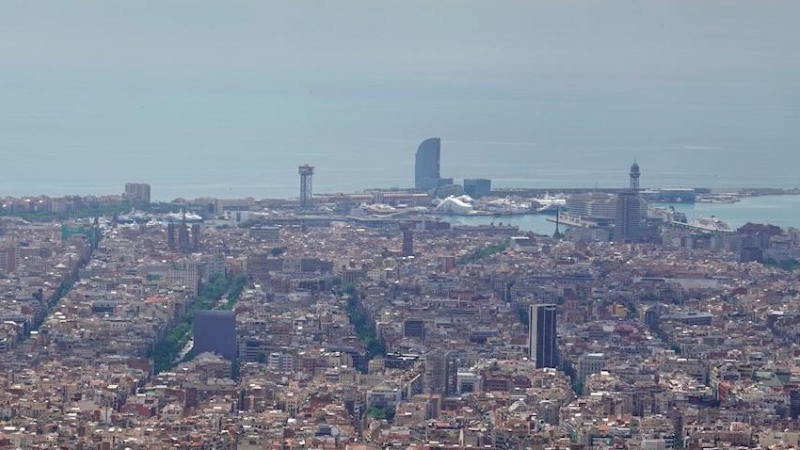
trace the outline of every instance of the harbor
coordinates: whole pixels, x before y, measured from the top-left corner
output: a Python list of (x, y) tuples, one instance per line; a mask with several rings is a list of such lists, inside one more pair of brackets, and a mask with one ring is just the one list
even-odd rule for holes
[[(676, 211), (686, 214), (687, 222), (702, 218), (715, 217), (727, 223), (735, 229), (749, 222), (758, 223), (770, 223), (784, 228), (793, 227), (800, 227), (800, 195), (765, 195), (744, 197), (734, 203), (654, 204), (658, 207), (674, 207)], [(540, 214), (527, 214), (505, 217), (481, 216), (439, 216), (444, 220), (451, 223), (465, 225), (484, 225), (501, 223), (517, 226), (523, 231), (528, 231), (540, 234), (553, 234), (555, 230), (555, 221), (553, 216)], [(561, 222), (562, 227), (570, 224)]]

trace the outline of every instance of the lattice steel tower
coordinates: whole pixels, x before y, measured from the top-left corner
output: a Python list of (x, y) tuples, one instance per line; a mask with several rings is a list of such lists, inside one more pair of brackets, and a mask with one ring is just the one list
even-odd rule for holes
[(312, 207), (312, 179), (314, 172), (314, 167), (307, 164), (299, 166), (298, 171), (300, 178), (300, 208), (305, 209)]

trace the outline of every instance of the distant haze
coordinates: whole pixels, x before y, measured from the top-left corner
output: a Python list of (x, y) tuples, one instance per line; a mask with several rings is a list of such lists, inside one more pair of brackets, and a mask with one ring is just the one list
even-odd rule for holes
[(471, 1), (467, 0), (339, 1), (51, 1), (5, 0), (0, 5), (0, 195), (120, 193), (126, 181), (150, 182), (156, 198), (211, 196), (297, 197), (297, 165), (315, 165), (314, 192), (349, 191), (372, 187), (413, 186), (414, 151), (421, 140), (434, 136), (442, 137), (442, 177), (490, 177), (498, 187), (624, 186), (629, 165), (637, 157), (642, 169), (642, 186), (800, 186), (800, 3), (796, 0), (745, 0), (659, 1), (635, 0)]

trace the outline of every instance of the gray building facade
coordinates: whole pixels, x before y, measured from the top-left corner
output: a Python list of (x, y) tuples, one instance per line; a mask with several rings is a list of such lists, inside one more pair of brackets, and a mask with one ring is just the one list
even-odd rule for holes
[(437, 349), (429, 352), (425, 356), (425, 372), (424, 376), (427, 393), (438, 394), (451, 395), (455, 393), (457, 389), (457, 376), (458, 362), (456, 352), (447, 350)]
[(491, 180), (487, 179), (477, 178), (471, 179), (465, 179), (463, 184), (464, 188), (464, 193), (469, 196), (473, 198), (480, 198), (489, 195), (491, 191)]
[(124, 196), (126, 198), (133, 204), (149, 204), (151, 201), (151, 185), (144, 183), (126, 183), (125, 187)]

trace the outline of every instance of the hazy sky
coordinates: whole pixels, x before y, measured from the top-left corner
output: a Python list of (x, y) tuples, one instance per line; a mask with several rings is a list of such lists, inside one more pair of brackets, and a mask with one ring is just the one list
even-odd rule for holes
[[(0, 181), (0, 194), (42, 186), (42, 191), (99, 190), (134, 177), (163, 184), (208, 186), (211, 175), (243, 192), (250, 185), (273, 190), (295, 179), (296, 165), (307, 161), (318, 165), (318, 186), (331, 189), (410, 184), (415, 144), (430, 135), (443, 137), (443, 175), (458, 177), (484, 175), (508, 184), (613, 183), (613, 172), (637, 156), (651, 182), (665, 183), (682, 176), (680, 184), (702, 181), (702, 174), (719, 175), (721, 183), (738, 181), (746, 170), (755, 184), (797, 185), (795, 170), (800, 164), (800, 1), (713, 0), (395, 1), (109, 1), (103, 2), (6, 0), (0, 3), (0, 148), (9, 176)], [(263, 171), (244, 166), (263, 157)], [(209, 159), (222, 155), (230, 164), (209, 164)], [(357, 159), (360, 173), (343, 163)], [(363, 172), (365, 186), (351, 181)], [(202, 161), (185, 162), (190, 154)]]
[[(171, 76), (190, 85), (213, 74), (256, 82), (293, 76), (319, 78), (319, 69), (369, 79), (412, 78), (469, 81), (477, 77), (521, 81), (539, 76), (628, 77), (632, 75), (684, 82), (697, 78), (722, 77), (721, 84), (788, 83), (797, 73), (799, 3), (792, 0), (759, 2), (722, 0), (686, 1), (466, 1), (267, 1), (115, 1), (105, 2), (8, 0), (0, 3), (0, 66), (5, 71), (4, 82), (20, 82), (19, 76), (57, 77), (81, 87), (87, 81), (104, 81), (111, 85), (123, 85), (148, 75)], [(211, 71), (199, 78), (195, 71)]]

